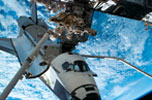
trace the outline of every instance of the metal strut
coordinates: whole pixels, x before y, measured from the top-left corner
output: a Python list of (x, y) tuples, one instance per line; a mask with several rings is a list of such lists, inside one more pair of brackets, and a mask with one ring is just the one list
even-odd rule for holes
[(30, 66), (36, 57), (38, 52), (39, 52), (40, 49), (43, 43), (47, 40), (50, 35), (51, 33), (52, 35), (52, 31), (50, 30), (48, 30), (44, 35), (41, 40), (40, 40), (35, 48), (30, 55), (26, 60), (19, 70), (16, 74), (11, 81), (4, 90), (0, 96), (0, 100), (5, 100), (11, 91), (15, 86), (19, 80), (20, 78), (21, 80), (22, 76), (29, 67), (30, 69)]
[(83, 57), (97, 58), (106, 59), (112, 59), (120, 61), (130, 66), (139, 72), (149, 77), (150, 78), (152, 78), (152, 75), (151, 75), (148, 73), (144, 71), (133, 65), (126, 61), (122, 58), (113, 57), (107, 56), (99, 56), (85, 55), (80, 55)]

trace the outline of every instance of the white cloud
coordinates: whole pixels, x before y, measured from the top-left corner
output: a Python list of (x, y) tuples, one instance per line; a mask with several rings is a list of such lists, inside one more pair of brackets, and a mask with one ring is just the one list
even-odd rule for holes
[(129, 94), (129, 91), (133, 90), (131, 88), (135, 85), (139, 83), (137, 82), (139, 82), (143, 79), (139, 79), (139, 80), (133, 82), (128, 84), (128, 85), (123, 86), (117, 85), (113, 88), (110, 94), (112, 96), (117, 97), (122, 95), (126, 93)]
[[(29, 8), (25, 8), (28, 6), (23, 6), (19, 4), (20, 3), (16, 1), (18, 0), (3, 0), (3, 1), (5, 5), (5, 7), (3, 8), (8, 8), (6, 9), (4, 9), (8, 11), (8, 9), (10, 10), (12, 10), (16, 12), (18, 16), (27, 15), (26, 13), (26, 9), (27, 9)], [(7, 6), (8, 7), (6, 7), (6, 6)]]
[(126, 87), (115, 86), (112, 91), (111, 93), (111, 97), (112, 96), (116, 97), (121, 95), (127, 91), (128, 89), (129, 91), (129, 87), (125, 86)]

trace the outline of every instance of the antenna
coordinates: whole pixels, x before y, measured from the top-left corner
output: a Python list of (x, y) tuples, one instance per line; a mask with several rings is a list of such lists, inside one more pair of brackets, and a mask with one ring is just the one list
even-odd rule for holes
[(82, 57), (87, 57), (94, 58), (107, 59), (112, 59), (123, 62), (124, 63), (135, 69), (137, 71), (147, 76), (152, 79), (152, 75), (151, 75), (148, 73), (147, 73), (144, 71), (133, 65), (126, 61), (122, 58), (113, 57), (107, 56), (97, 56), (87, 55), (83, 55), (81, 54)]
[(38, 21), (37, 16), (37, 6), (35, 0), (31, 0), (31, 18), (36, 25)]

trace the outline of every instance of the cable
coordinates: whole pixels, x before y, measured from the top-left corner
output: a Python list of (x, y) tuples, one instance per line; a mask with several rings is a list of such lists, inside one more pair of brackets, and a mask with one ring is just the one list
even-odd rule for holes
[(79, 54), (83, 57), (95, 58), (108, 59), (112, 59), (120, 61), (130, 66), (136, 70), (137, 71), (147, 76), (152, 79), (152, 75), (151, 75), (148, 73), (142, 70), (135, 66), (124, 60), (124, 58), (113, 57), (107, 56), (95, 56), (89, 55), (85, 55)]

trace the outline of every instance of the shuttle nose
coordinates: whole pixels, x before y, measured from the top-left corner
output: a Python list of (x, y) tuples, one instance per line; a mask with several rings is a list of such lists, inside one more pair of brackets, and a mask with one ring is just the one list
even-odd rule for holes
[(87, 97), (82, 100), (101, 100), (98, 94), (94, 93), (90, 93), (92, 94), (88, 94)]
[(100, 96), (96, 93), (92, 93), (88, 94), (84, 99), (77, 98), (79, 97), (74, 97), (73, 100), (101, 100)]
[(81, 86), (77, 88), (73, 91), (71, 95), (72, 95), (73, 99), (74, 100), (101, 100), (97, 87), (94, 85), (84, 85), (86, 86)]

